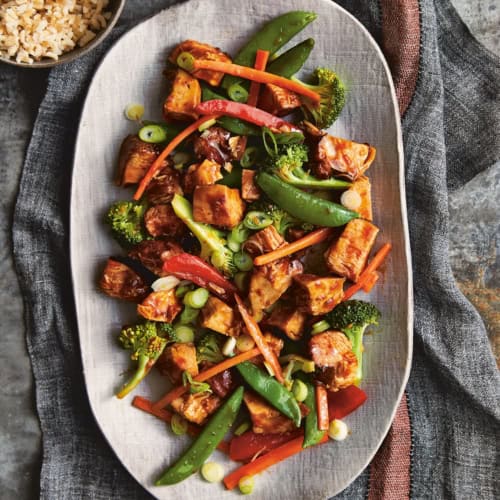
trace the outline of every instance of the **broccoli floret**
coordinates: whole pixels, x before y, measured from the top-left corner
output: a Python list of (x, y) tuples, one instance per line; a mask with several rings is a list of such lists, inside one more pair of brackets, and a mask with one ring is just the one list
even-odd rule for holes
[(334, 189), (346, 188), (351, 185), (349, 182), (335, 178), (323, 179), (318, 179), (305, 170), (304, 167), (308, 160), (308, 149), (306, 145), (300, 144), (295, 144), (280, 148), (279, 154), (274, 157), (269, 157), (268, 162), (269, 169), (286, 182), (301, 188)]
[(358, 361), (358, 366), (356, 378), (357, 383), (362, 379), (362, 368), (363, 336), (367, 327), (372, 324), (378, 324), (381, 313), (373, 304), (358, 300), (348, 300), (340, 304), (336, 307), (327, 315), (327, 319), (332, 328), (342, 331), (351, 341), (353, 349)]
[(224, 358), (221, 349), (221, 343), (220, 336), (213, 332), (207, 332), (197, 343), (196, 351), (197, 359), (198, 363), (205, 361), (213, 363), (217, 363), (221, 362)]
[(228, 247), (225, 233), (207, 224), (194, 221), (193, 216), (192, 207), (189, 201), (176, 193), (171, 203), (172, 207), (179, 218), (184, 222), (199, 241), (201, 246), (201, 252), (200, 257), (208, 261), (227, 276), (232, 277), (237, 270), (233, 260), (233, 251)]
[(124, 349), (131, 351), (131, 359), (137, 362), (137, 367), (135, 373), (126, 383), (117, 394), (117, 398), (123, 398), (139, 384), (149, 372), (162, 353), (168, 343), (175, 341), (175, 333), (172, 324), (149, 321), (131, 326), (123, 327), (118, 338), (119, 342)]
[(317, 79), (317, 85), (306, 84), (293, 77), (291, 78), (321, 95), (319, 103), (315, 103), (309, 99), (304, 97), (302, 99), (302, 109), (308, 120), (312, 121), (320, 128), (329, 128), (338, 117), (345, 104), (345, 87), (334, 72), (327, 68), (318, 68), (313, 72), (313, 77)]
[(146, 239), (151, 239), (144, 226), (143, 220), (144, 214), (147, 209), (147, 205), (143, 202), (129, 201), (117, 201), (111, 205), (106, 216), (106, 221), (110, 226), (114, 237), (120, 244), (126, 248), (137, 244)]

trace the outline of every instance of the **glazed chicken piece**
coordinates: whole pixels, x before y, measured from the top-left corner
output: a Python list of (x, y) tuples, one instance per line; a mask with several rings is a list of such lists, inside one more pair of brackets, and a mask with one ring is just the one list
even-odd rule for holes
[(350, 341), (342, 332), (330, 330), (325, 332), (312, 336), (309, 342), (309, 348), (312, 359), (321, 372), (315, 377), (324, 383), (329, 391), (334, 392), (354, 384), (356, 380), (356, 373), (358, 364), (356, 356), (352, 351), (352, 345)]
[(175, 289), (152, 292), (144, 299), (142, 303), (137, 306), (137, 310), (138, 314), (147, 319), (154, 321), (159, 321), (171, 323), (182, 309), (182, 306), (179, 299), (175, 294)]
[(182, 375), (185, 370), (193, 377), (199, 374), (196, 353), (196, 349), (194, 343), (174, 343), (166, 347), (156, 363), (156, 365), (162, 375), (167, 375), (174, 385), (179, 385), (182, 381)]
[(172, 167), (172, 163), (170, 160), (154, 175), (145, 192), (145, 195), (150, 204), (167, 204), (171, 202), (175, 194), (183, 194), (180, 182), (180, 174)]
[(266, 84), (260, 87), (262, 87), (259, 97), (258, 107), (274, 115), (283, 116), (290, 114), (301, 106), (301, 102), (297, 94), (289, 90), (284, 89), (272, 84)]
[[(146, 240), (134, 246), (129, 252), (128, 256), (141, 262), (142, 265), (158, 276), (163, 276), (167, 274), (163, 272), (163, 262), (173, 256), (184, 252), (183, 251), (182, 247), (173, 241), (165, 240)], [(162, 205), (158, 205), (157, 207), (162, 207)]]
[(293, 278), (296, 285), (296, 300), (297, 308), (308, 314), (315, 315), (320, 315), (325, 314), (333, 309), (336, 305), (340, 303), (344, 294), (343, 290), (344, 278), (322, 277), (311, 274), (302, 274)]
[(116, 184), (120, 186), (126, 186), (138, 183), (143, 177), (146, 172), (159, 155), (157, 145), (144, 142), (136, 135), (128, 135), (123, 141), (120, 148), (118, 160), (118, 169), (117, 173)]
[(227, 336), (234, 337), (239, 336), (242, 330), (243, 324), (241, 319), (234, 309), (218, 298), (213, 296), (210, 296), (205, 305), (201, 310), (200, 321), (201, 326), (210, 329)]
[(183, 185), (185, 193), (191, 194), (197, 185), (210, 185), (214, 184), (219, 180), (223, 178), (221, 171), (221, 165), (213, 160), (205, 159), (203, 162), (189, 166), (184, 177)]
[(104, 269), (99, 282), (100, 289), (109, 296), (133, 302), (139, 302), (147, 296), (150, 290), (144, 281), (136, 272), (126, 265), (111, 258), (109, 258)]
[(265, 325), (274, 327), (278, 329), (292, 340), (299, 340), (302, 336), (307, 316), (304, 312), (300, 311), (295, 305), (284, 305), (274, 309), (268, 319), (267, 317)]
[(372, 212), (371, 191), (371, 184), (369, 178), (363, 175), (358, 178), (351, 186), (346, 192), (347, 193), (351, 192), (355, 193), (359, 196), (360, 204), (358, 207), (351, 209), (359, 213), (360, 217), (371, 222), (373, 218)]
[(151, 207), (147, 210), (144, 216), (144, 223), (147, 230), (152, 237), (169, 237), (176, 238), (183, 236), (187, 231), (185, 224), (177, 217), (171, 205), (169, 204), (159, 204)]
[[(235, 390), (237, 386), (235, 379), (234, 379), (230, 370), (226, 370), (207, 380), (214, 394), (221, 398), (225, 398), (229, 394)], [(203, 371), (213, 364), (210, 363), (205, 363), (203, 367), (199, 369)]]
[(203, 425), (209, 416), (217, 410), (221, 403), (221, 399), (217, 395), (207, 392), (192, 394), (185, 394), (171, 402), (172, 409), (187, 420), (198, 425)]
[(188, 121), (197, 119), (198, 115), (195, 111), (196, 106), (201, 102), (201, 88), (197, 79), (185, 71), (180, 68), (166, 75), (172, 79), (171, 89), (169, 94), (164, 102), (163, 109), (163, 114), (166, 120), (173, 120)]
[(367, 260), (374, 243), (379, 230), (376, 226), (369, 222), (361, 219), (352, 219), (346, 226), (339, 239), (332, 244), (325, 254), (325, 258), (327, 266), (331, 271), (352, 281), (357, 282), (361, 273), (366, 265)]
[(193, 217), (195, 221), (209, 224), (226, 228), (232, 228), (241, 222), (244, 214), (245, 204), (241, 198), (239, 190), (230, 188), (226, 186), (216, 184), (207, 186), (196, 186), (193, 198)]
[(253, 257), (275, 250), (285, 244), (285, 240), (283, 238), (274, 226), (271, 225), (255, 233), (246, 240), (243, 247), (246, 252)]
[[(175, 47), (169, 55), (168, 60), (173, 64), (177, 64), (177, 59), (180, 54), (184, 52), (188, 52), (196, 59), (210, 61), (215, 61), (231, 63), (230, 57), (219, 49), (213, 46), (193, 40), (185, 40)], [(213, 86), (218, 86), (223, 78), (224, 74), (220, 72), (200, 69), (202, 70), (196, 70), (192, 73), (195, 77), (205, 81)]]
[(231, 136), (230, 132), (218, 126), (212, 126), (205, 130), (198, 136), (195, 137), (193, 145), (196, 157), (201, 160), (208, 159), (216, 162), (222, 165), (232, 160), (239, 160), (244, 151), (243, 141), (241, 136)]
[(256, 171), (248, 169), (242, 169), (242, 183), (241, 190), (242, 198), (246, 201), (254, 201), (260, 199), (260, 191), (255, 183), (255, 179)]

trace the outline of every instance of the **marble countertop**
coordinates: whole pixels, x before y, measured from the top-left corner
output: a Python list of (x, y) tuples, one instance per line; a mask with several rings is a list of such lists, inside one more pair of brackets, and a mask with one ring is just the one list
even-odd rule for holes
[[(22, 300), (20, 295), (11, 252), (11, 221), (22, 164), (39, 104), (45, 91), (48, 70), (24, 70), (2, 64), (0, 69), (0, 174), (2, 181), (0, 185), (0, 203), (4, 216), (0, 220), (0, 299), (2, 316), (1, 329), (3, 348), (0, 353), (2, 384), (0, 391), (0, 449), (0, 469), (1, 499), (27, 500), (38, 497), (38, 479), (41, 455), (40, 429), (36, 415), (32, 375), (26, 350)], [(449, 199), (450, 221), (450, 257), (454, 275), (463, 292), (477, 308), (485, 321), (497, 360), (500, 353), (500, 293), (499, 256), (500, 162), (479, 175), (462, 188), (451, 194)], [(476, 37), (492, 51), (500, 56), (500, 6), (497, 0), (452, 0), (460, 14)], [(127, 16), (127, 8), (122, 15)]]

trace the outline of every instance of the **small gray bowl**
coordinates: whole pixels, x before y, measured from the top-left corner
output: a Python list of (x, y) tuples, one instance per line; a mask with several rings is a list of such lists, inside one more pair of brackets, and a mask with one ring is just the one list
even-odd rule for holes
[(28, 63), (20, 63), (8, 58), (0, 57), (0, 61), (15, 66), (29, 68), (48, 68), (73, 61), (74, 60), (90, 51), (99, 45), (108, 35), (118, 20), (124, 7), (126, 0), (110, 0), (109, 4), (106, 10), (110, 11), (112, 15), (105, 28), (101, 30), (97, 33), (95, 38), (91, 40), (88, 44), (83, 47), (77, 47), (63, 54), (56, 60), (45, 58), (30, 64)]

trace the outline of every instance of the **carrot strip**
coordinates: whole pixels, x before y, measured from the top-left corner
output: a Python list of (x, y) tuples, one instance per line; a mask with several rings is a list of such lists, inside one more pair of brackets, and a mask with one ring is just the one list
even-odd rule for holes
[[(305, 450), (302, 446), (303, 438), (304, 437), (300, 436), (265, 454), (253, 461), (240, 467), (224, 478), (224, 483), (227, 489), (231, 490), (237, 486), (240, 479), (247, 475), (251, 476), (261, 472), (273, 465), (288, 458), (293, 455)], [(328, 439), (327, 433), (319, 443), (320, 444), (326, 442)]]
[(329, 422), (328, 401), (327, 392), (325, 387), (320, 384), (315, 384), (315, 391), (316, 403), (318, 422), (318, 429), (322, 431), (327, 431), (329, 427)]
[(208, 115), (200, 118), (188, 126), (175, 137), (168, 144), (152, 164), (142, 179), (133, 197), (134, 200), (139, 200), (143, 195), (145, 190), (158, 170), (160, 169), (164, 161), (171, 152), (185, 139), (199, 128), (203, 123), (219, 117), (219, 115)]
[(225, 62), (194, 59), (192, 66), (193, 70), (203, 69), (216, 71), (254, 81), (259, 83), (272, 84), (285, 89), (289, 90), (306, 97), (317, 103), (320, 101), (320, 95), (316, 92), (295, 81), (276, 75), (244, 66)]
[(374, 272), (370, 274), (370, 275), (363, 286), (363, 290), (367, 293), (369, 293), (373, 288), (376, 283), (379, 279), (380, 277), (378, 273)]
[(343, 300), (347, 300), (364, 287), (372, 273), (374, 273), (383, 262), (391, 250), (392, 246), (390, 243), (385, 243), (380, 249), (361, 274), (358, 282), (350, 287), (345, 291)]
[(265, 339), (258, 325), (258, 324), (248, 311), (239, 296), (236, 293), (234, 296), (238, 309), (247, 329), (248, 333), (252, 337), (260, 352), (268, 363), (273, 371), (276, 378), (280, 383), (284, 383), (281, 367), (275, 352), (271, 348)]
[[(199, 382), (203, 382), (224, 371), (236, 365), (259, 355), (261, 351), (256, 347), (226, 360), (225, 360), (218, 364), (211, 367), (195, 376), (192, 380)], [(190, 388), (187, 386), (179, 386), (170, 391), (159, 400), (153, 404), (153, 409), (157, 410), (163, 408), (169, 404), (169, 403), (183, 394)]]
[[(269, 55), (269, 51), (258, 49), (256, 53), (256, 56), (254, 65), (254, 69), (264, 71), (266, 67), (268, 61)], [(249, 96), (247, 102), (248, 105), (253, 106), (257, 105), (260, 89), (260, 83), (253, 81), (252, 80), (249, 91)]]
[(258, 256), (254, 259), (254, 265), (259, 266), (267, 264), (278, 259), (289, 255), (308, 247), (324, 241), (332, 234), (332, 228), (322, 228), (311, 232), (306, 235), (305, 236), (265, 254)]

